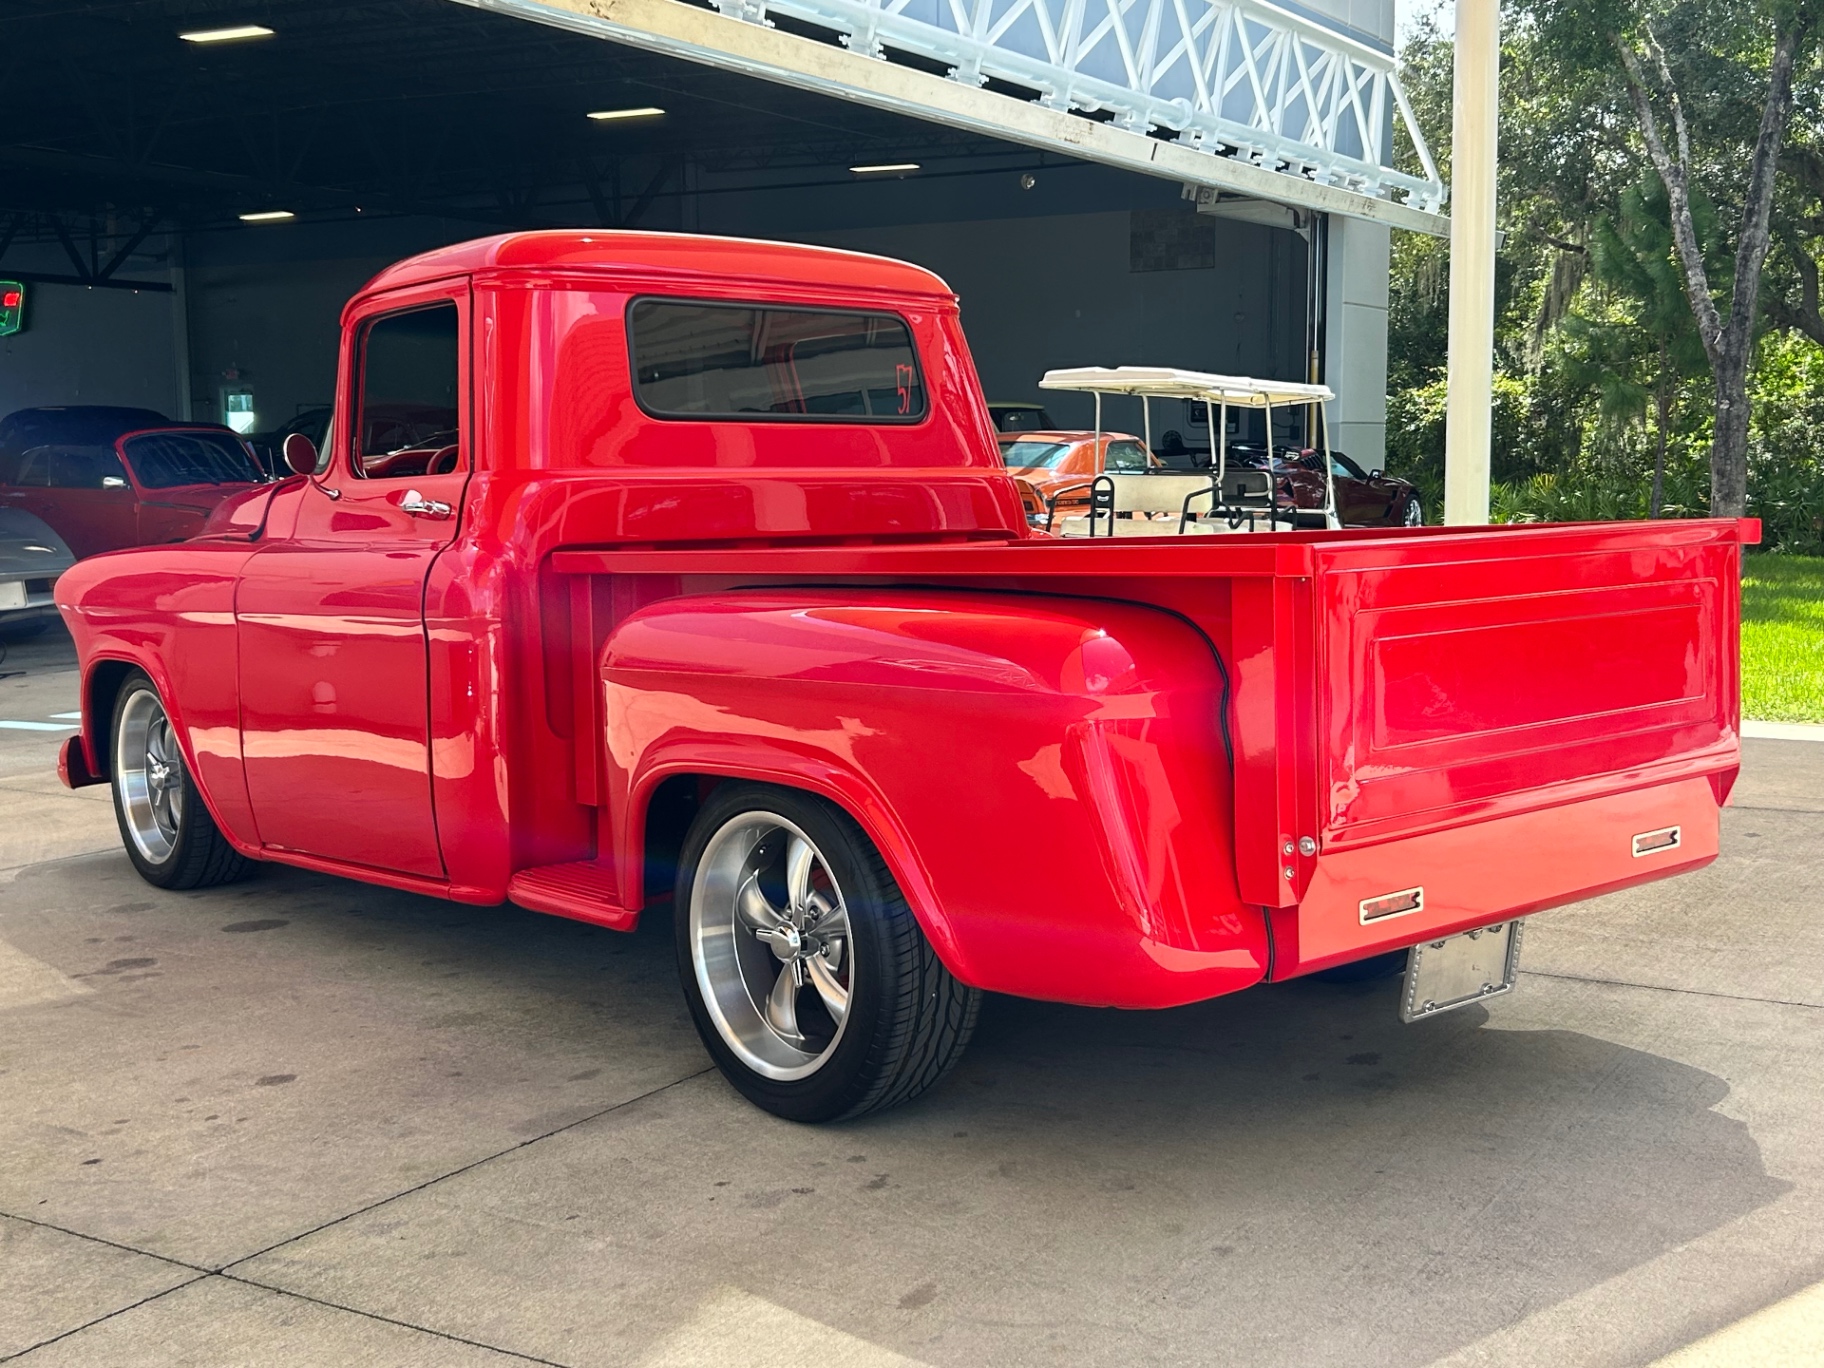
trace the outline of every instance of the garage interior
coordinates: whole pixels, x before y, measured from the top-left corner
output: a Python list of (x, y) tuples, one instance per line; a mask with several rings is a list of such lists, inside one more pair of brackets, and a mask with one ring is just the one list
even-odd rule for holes
[[(1332, 383), (1336, 447), (1378, 466), (1384, 447), (1386, 226), (1248, 201), (1240, 219), (1197, 212), (1175, 181), (1123, 171), (441, 0), (332, 4), (203, 0), (69, 4), (27, 0), (0, 23), (10, 68), (0, 89), (5, 131), (0, 151), (0, 276), (27, 286), (27, 328), (0, 342), (0, 412), (37, 404), (132, 404), (195, 420), (226, 421), (227, 393), (240, 395), (236, 425), (266, 431), (332, 399), (336, 318), (344, 300), (380, 267), (414, 252), (495, 232), (567, 225), (688, 231), (817, 242), (905, 258), (936, 270), (961, 294), (969, 340), (991, 401), (1046, 401), (1060, 424), (1089, 425), (1088, 397), (1040, 394), (1035, 382), (1051, 366), (1151, 364)], [(199, 44), (178, 35), (253, 24), (271, 36)], [(589, 115), (645, 108), (662, 114), (602, 119)], [(32, 52), (85, 55), (34, 62)]]

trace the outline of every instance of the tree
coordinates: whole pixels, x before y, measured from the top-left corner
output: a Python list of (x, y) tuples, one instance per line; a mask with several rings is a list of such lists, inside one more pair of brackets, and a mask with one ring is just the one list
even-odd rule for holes
[[(1607, 67), (1617, 75), (1650, 164), (1665, 189), (1673, 244), (1696, 327), (1712, 376), (1716, 408), (1711, 449), (1711, 512), (1718, 516), (1739, 516), (1745, 511), (1750, 413), (1747, 383), (1761, 311), (1758, 291), (1770, 246), (1777, 171), (1793, 106), (1795, 66), (1815, 52), (1819, 0), (1768, 0), (1764, 10), (1751, 3), (1706, 3), (1702, 0), (1649, 0), (1650, 10), (1638, 10), (1624, 0), (1535, 0), (1548, 44), (1561, 60), (1585, 70)], [(1693, 203), (1695, 186), (1714, 187), (1715, 198), (1740, 197), (1727, 294), (1719, 293), (1701, 243)], [(1744, 114), (1759, 113), (1750, 133)]]
[[(1585, 306), (1565, 318), (1567, 377), (1597, 393), (1600, 410), (1608, 417), (1634, 419), (1650, 405), (1654, 415), (1655, 460), (1648, 516), (1659, 518), (1664, 502), (1666, 459), (1674, 421), (1674, 410), (1685, 382), (1704, 371), (1707, 359), (1685, 293), (1676, 259), (1665, 189), (1654, 176), (1623, 192), (1618, 213), (1597, 219), (1588, 249), (1590, 290)], [(1714, 216), (1706, 196), (1694, 193), (1692, 208), (1700, 242), (1712, 239)]]

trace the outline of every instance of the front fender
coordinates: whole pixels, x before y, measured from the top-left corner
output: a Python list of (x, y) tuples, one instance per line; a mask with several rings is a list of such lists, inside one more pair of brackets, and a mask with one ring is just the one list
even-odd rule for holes
[(967, 983), (1016, 995), (1101, 1005), (1164, 1006), (1210, 997), (1259, 981), (1268, 963), (1263, 916), (1240, 902), (1232, 866), (1228, 768), (1221, 737), (1222, 681), (1207, 639), (1176, 616), (1131, 604), (937, 590), (755, 590), (662, 601), (626, 618), (609, 638), (602, 657), (609, 791), (618, 867), (637, 881), (645, 798), (662, 778), (684, 773), (759, 779), (812, 790), (845, 807), (876, 843), (944, 963)]
[(233, 607), (238, 571), (252, 547), (233, 543), (192, 543), (121, 551), (84, 560), (60, 577), (56, 587), (57, 604), (75, 641), (82, 675), (83, 748), (93, 776), (109, 774), (107, 749), (115, 676), (137, 666), (151, 678), (173, 723), (188, 771), (219, 829), (242, 854), (258, 855), (259, 842), (248, 800), (241, 760), (238, 701), (238, 675)]

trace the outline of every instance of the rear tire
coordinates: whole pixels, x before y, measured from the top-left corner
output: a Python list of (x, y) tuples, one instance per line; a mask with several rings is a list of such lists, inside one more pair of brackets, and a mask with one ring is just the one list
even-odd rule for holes
[(943, 1079), (961, 1056), (976, 1023), (982, 994), (950, 976), (924, 935), (878, 852), (850, 817), (825, 801), (793, 790), (749, 783), (727, 783), (713, 792), (694, 820), (681, 852), (674, 912), (680, 977), (695, 1026), (718, 1067), (733, 1086), (757, 1106), (791, 1121), (822, 1122), (853, 1117), (908, 1101)]
[(253, 870), (253, 863), (234, 850), (214, 822), (188, 772), (176, 734), (152, 680), (143, 672), (135, 670), (125, 679), (117, 696), (110, 733), (111, 783), (116, 814), (126, 852), (141, 876), (156, 887), (172, 890), (202, 889), (243, 879)]

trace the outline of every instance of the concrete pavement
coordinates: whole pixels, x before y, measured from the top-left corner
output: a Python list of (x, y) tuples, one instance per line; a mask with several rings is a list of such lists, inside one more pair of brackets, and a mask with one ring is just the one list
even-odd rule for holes
[[(1163, 1014), (1114, 1013), (993, 999), (959, 1073), (920, 1104), (846, 1126), (798, 1128), (751, 1109), (708, 1068), (679, 999), (662, 915), (627, 937), (510, 909), (467, 909), (275, 867), (249, 883), (199, 894), (163, 894), (139, 882), (119, 849), (106, 797), (62, 793), (48, 767), (60, 733), (0, 728), (0, 1352), (24, 1364), (422, 1364), (1646, 1364), (1824, 1280), (1824, 917), (1824, 744), (1754, 739), (1719, 863), (1701, 874), (1533, 918), (1518, 993), (1420, 1026), (1398, 1024), (1392, 985), (1290, 984)], [(14, 653), (30, 673), (0, 682), (0, 721), (47, 721), (75, 707), (74, 677), (53, 638)]]

